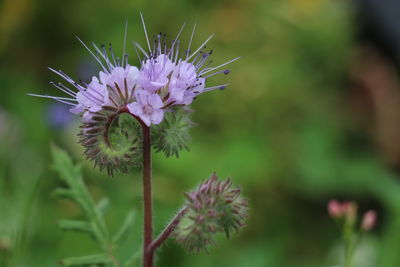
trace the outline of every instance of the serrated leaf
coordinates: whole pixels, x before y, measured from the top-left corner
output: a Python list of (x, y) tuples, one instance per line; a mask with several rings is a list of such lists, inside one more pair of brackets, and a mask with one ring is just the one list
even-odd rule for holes
[(95, 254), (97, 255), (92, 255), (76, 257), (67, 258), (60, 261), (61, 264), (65, 266), (82, 266), (89, 265), (104, 264), (108, 264), (112, 263), (112, 260), (108, 255), (104, 254)]
[(91, 224), (85, 221), (76, 220), (62, 219), (64, 220), (60, 220), (58, 224), (63, 230), (68, 230), (84, 232), (92, 234), (94, 232)]
[[(70, 191), (69, 195), (76, 202), (84, 209), (85, 213), (93, 214), (91, 199), (83, 183), (81, 172), (81, 167), (74, 165), (71, 159), (66, 152), (55, 146), (52, 146), (53, 165), (53, 169), (59, 173), (61, 179), (66, 182), (68, 186)], [(67, 191), (62, 191), (65, 193)]]
[(125, 218), (125, 219), (122, 224), (118, 231), (113, 238), (113, 243), (116, 244), (120, 244), (123, 240), (129, 230), (133, 224), (135, 214), (133, 210), (129, 212), (128, 213)]
[(100, 242), (103, 247), (107, 247), (108, 233), (104, 219), (102, 215), (97, 208), (84, 183), (81, 173), (81, 167), (73, 164), (72, 160), (66, 152), (55, 146), (52, 146), (53, 163), (53, 167), (59, 174), (62, 180), (67, 183), (68, 189), (64, 189), (64, 188), (56, 190), (56, 193), (69, 198), (76, 202), (82, 209), (92, 228), (95, 238)]

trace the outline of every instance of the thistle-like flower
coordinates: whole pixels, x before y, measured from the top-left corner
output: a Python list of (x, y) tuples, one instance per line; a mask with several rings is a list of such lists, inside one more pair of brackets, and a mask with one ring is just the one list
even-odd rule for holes
[[(140, 69), (128, 63), (128, 56), (125, 52), (127, 28), (125, 29), (124, 48), (121, 59), (116, 56), (110, 43), (108, 51), (104, 45), (99, 47), (93, 43), (94, 51), (78, 38), (78, 39), (98, 63), (101, 69), (98, 76), (94, 76), (89, 83), (76, 81), (62, 71), (50, 68), (50, 70), (65, 80), (68, 85), (60, 82), (52, 84), (67, 95), (67, 97), (42, 95), (33, 95), (53, 99), (71, 106), (70, 111), (75, 114), (81, 114), (82, 120), (81, 142), (86, 148), (85, 154), (102, 168), (106, 168), (111, 173), (116, 169), (123, 171), (127, 170), (131, 162), (135, 162), (134, 156), (139, 153), (131, 153), (139, 148), (135, 142), (127, 147), (114, 146), (109, 138), (110, 128), (121, 113), (126, 113), (137, 119), (139, 123), (148, 127), (159, 124), (163, 121), (166, 112), (173, 112), (177, 107), (190, 105), (197, 96), (205, 92), (226, 88), (226, 84), (216, 86), (206, 87), (206, 82), (209, 77), (222, 73), (228, 74), (229, 70), (219, 70), (239, 58), (234, 59), (215, 67), (209, 67), (208, 62), (213, 50), (206, 52), (205, 46), (213, 36), (208, 37), (197, 50), (191, 52), (191, 46), (195, 30), (194, 25), (187, 49), (181, 52), (179, 38), (185, 26), (185, 23), (169, 45), (166, 36), (161, 33), (155, 36), (152, 44), (149, 39), (143, 17), (141, 15), (148, 51), (134, 41), (134, 46), (140, 62)], [(132, 139), (140, 141), (141, 135), (139, 134)]]
[(180, 222), (174, 233), (175, 239), (187, 249), (190, 251), (199, 252), (202, 250), (206, 250), (208, 245), (215, 243), (214, 238), (215, 234), (219, 232), (225, 233), (228, 239), (233, 229), (238, 232), (241, 227), (245, 226), (245, 220), (248, 216), (248, 211), (247, 200), (240, 196), (240, 188), (233, 186), (230, 178), (220, 181), (214, 172), (211, 177), (198, 186), (196, 190), (190, 193), (185, 194), (187, 200), (185, 206), (187, 210)]

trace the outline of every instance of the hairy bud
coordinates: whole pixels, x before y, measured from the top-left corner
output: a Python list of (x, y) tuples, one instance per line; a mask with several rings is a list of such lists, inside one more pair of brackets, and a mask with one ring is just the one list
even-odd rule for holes
[(190, 116), (191, 110), (187, 108), (181, 108), (172, 112), (165, 113), (164, 121), (161, 124), (152, 126), (152, 141), (154, 149), (158, 152), (163, 151), (166, 157), (174, 155), (178, 157), (180, 151), (184, 149), (188, 150), (188, 144), (190, 140), (190, 136), (189, 131), (193, 126)]
[(232, 230), (238, 232), (241, 227), (245, 226), (245, 220), (248, 216), (248, 211), (247, 200), (240, 196), (240, 189), (237, 187), (233, 187), (230, 179), (220, 181), (214, 173), (213, 175), (197, 187), (195, 191), (185, 194), (187, 199), (186, 204), (187, 211), (174, 233), (177, 242), (181, 243), (184, 247), (190, 251), (199, 252), (206, 249), (208, 245), (215, 243), (214, 238), (215, 234), (220, 232), (225, 233), (228, 239)]

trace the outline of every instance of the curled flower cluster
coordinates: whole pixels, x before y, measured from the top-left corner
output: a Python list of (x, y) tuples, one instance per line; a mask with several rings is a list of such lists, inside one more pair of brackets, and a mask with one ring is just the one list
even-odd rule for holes
[(238, 232), (241, 227), (245, 226), (245, 220), (248, 216), (248, 211), (247, 200), (241, 197), (239, 188), (233, 187), (230, 179), (220, 181), (215, 173), (198, 187), (195, 191), (185, 194), (187, 199), (185, 206), (187, 210), (180, 222), (174, 233), (176, 241), (183, 245), (187, 250), (197, 252), (206, 249), (208, 245), (215, 243), (214, 238), (215, 234), (219, 232), (225, 233), (228, 238), (233, 229)]
[(149, 40), (146, 27), (142, 15), (141, 17), (147, 43), (148, 50), (141, 47), (138, 43), (134, 41), (134, 47), (137, 53), (140, 64), (139, 69), (128, 62), (128, 56), (125, 52), (126, 30), (125, 35), (124, 51), (120, 59), (113, 52), (111, 44), (108, 50), (104, 45), (99, 47), (93, 43), (94, 51), (78, 38), (78, 39), (94, 58), (100, 66), (101, 70), (98, 75), (93, 77), (89, 83), (75, 81), (61, 70), (49, 69), (66, 81), (68, 85), (60, 82), (51, 84), (69, 96), (65, 97), (42, 95), (33, 95), (41, 97), (50, 98), (72, 106), (70, 111), (75, 114), (82, 114), (83, 128), (80, 134), (82, 143), (86, 149), (86, 155), (97, 163), (112, 170), (116, 162), (120, 162), (122, 158), (129, 158), (125, 148), (121, 151), (111, 145), (108, 132), (112, 122), (120, 113), (128, 113), (142, 124), (148, 127), (159, 124), (164, 120), (166, 112), (172, 112), (175, 107), (190, 105), (197, 96), (205, 92), (226, 88), (226, 84), (206, 88), (206, 82), (208, 78), (220, 73), (228, 74), (229, 70), (218, 70), (239, 58), (234, 59), (215, 67), (209, 67), (212, 50), (205, 52), (205, 46), (212, 37), (207, 38), (199, 48), (192, 52), (191, 48), (195, 27), (192, 32), (187, 50), (181, 51), (179, 38), (184, 28), (184, 24), (174, 40), (169, 44), (165, 35), (161, 33), (155, 36), (152, 44)]

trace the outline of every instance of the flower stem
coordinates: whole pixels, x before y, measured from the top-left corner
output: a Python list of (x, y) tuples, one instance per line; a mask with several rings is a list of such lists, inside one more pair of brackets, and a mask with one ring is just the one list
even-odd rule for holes
[(182, 208), (170, 222), (160, 234), (157, 238), (153, 240), (148, 249), (151, 253), (155, 253), (153, 252), (158, 248), (165, 242), (175, 229), (186, 212), (187, 210), (185, 206), (184, 208)]
[(149, 127), (142, 123), (143, 143), (143, 193), (144, 227), (144, 231), (143, 254), (143, 267), (153, 267), (153, 258), (154, 254), (153, 251), (148, 249), (152, 241), (152, 223), (153, 225), (152, 216), (152, 196), (151, 173), (151, 148), (150, 127)]

